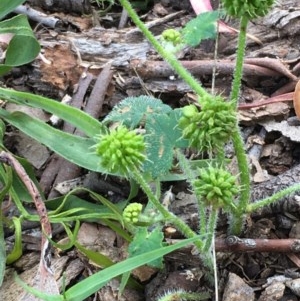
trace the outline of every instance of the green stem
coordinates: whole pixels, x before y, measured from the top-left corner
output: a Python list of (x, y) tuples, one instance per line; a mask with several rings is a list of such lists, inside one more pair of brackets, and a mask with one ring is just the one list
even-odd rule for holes
[(243, 16), (240, 20), (240, 29), (239, 27), (240, 33), (239, 31), (238, 45), (236, 61), (236, 65), (234, 73), (234, 78), (232, 84), (232, 88), (230, 98), (235, 104), (237, 107), (240, 90), (243, 71), (243, 67), (245, 50), (246, 42), (246, 33), (248, 21), (247, 17)]
[[(231, 230), (232, 234), (238, 235), (242, 231), (244, 220), (244, 214), (250, 198), (250, 175), (248, 165), (247, 158), (244, 147), (244, 143), (240, 133), (238, 122), (234, 131), (233, 132), (232, 139), (235, 152), (240, 173), (240, 184), (242, 188), (239, 202), (237, 206), (238, 210), (233, 215), (232, 225)], [(232, 85), (232, 89), (230, 97), (231, 101), (233, 101), (237, 107), (240, 90), (243, 71), (244, 56), (246, 43), (246, 33), (248, 21), (248, 18), (243, 16), (240, 20), (240, 31), (238, 41), (238, 48), (237, 52), (236, 65), (234, 75), (234, 79)]]
[(127, 0), (120, 0), (121, 5), (127, 10), (128, 14), (136, 25), (142, 32), (152, 45), (165, 61), (169, 63), (170, 65), (183, 80), (194, 90), (196, 94), (202, 97), (209, 95), (209, 94), (191, 74), (191, 73), (187, 71), (177, 59), (174, 55), (165, 50), (145, 25), (139, 18), (135, 11)]
[(260, 200), (247, 206), (246, 211), (248, 213), (250, 213), (262, 207), (267, 206), (276, 201), (284, 197), (289, 194), (293, 193), (300, 190), (300, 184), (295, 184), (295, 185), (288, 187), (276, 193), (270, 197)]
[(243, 227), (244, 221), (244, 216), (246, 208), (249, 203), (250, 197), (251, 182), (250, 181), (250, 175), (247, 158), (244, 147), (244, 143), (239, 130), (238, 124), (236, 124), (236, 128), (233, 133), (232, 138), (233, 143), (237, 160), (238, 167), (240, 172), (240, 185), (241, 189), (239, 202), (237, 205), (237, 210), (233, 216), (231, 230), (232, 234), (237, 235), (241, 233)]
[[(145, 180), (140, 172), (137, 168), (133, 168), (131, 171), (134, 178), (143, 190), (147, 196), (149, 200), (162, 215), (165, 219), (171, 221), (174, 225), (185, 237), (190, 238), (196, 236), (196, 233), (190, 229), (190, 227), (179, 218), (167, 210), (154, 195), (151, 189)], [(194, 243), (200, 253), (202, 252), (204, 243), (199, 240)]]
[(209, 216), (208, 227), (208, 231), (207, 229), (208, 235), (208, 237), (205, 243), (204, 250), (204, 252), (206, 252), (210, 251), (212, 245), (213, 237), (215, 234), (215, 230), (217, 223), (218, 214), (218, 210), (212, 209), (211, 208), (211, 212)]

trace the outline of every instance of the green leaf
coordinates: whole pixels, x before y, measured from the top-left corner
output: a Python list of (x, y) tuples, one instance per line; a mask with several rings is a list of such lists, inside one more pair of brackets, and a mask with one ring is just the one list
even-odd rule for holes
[(30, 62), (34, 60), (39, 53), (40, 51), (40, 46), (38, 42), (35, 38), (28, 35), (15, 35), (13, 39), (10, 42), (7, 48), (6, 56), (5, 61), (5, 65), (13, 67), (23, 65)]
[(107, 256), (95, 251), (85, 248), (79, 244), (75, 242), (75, 246), (88, 258), (103, 269), (113, 265), (114, 264), (112, 260), (108, 257)]
[(218, 11), (211, 11), (200, 14), (195, 18), (188, 22), (185, 26), (182, 31), (183, 38), (187, 45), (194, 47), (198, 45), (202, 40), (208, 39), (212, 39), (216, 37), (217, 29), (216, 23), (219, 15)]
[(201, 236), (195, 236), (195, 237), (188, 239), (183, 240), (180, 242), (173, 245), (154, 250), (138, 256), (131, 258), (125, 260), (110, 267), (98, 272), (91, 276), (83, 280), (69, 289), (65, 292), (64, 296), (60, 295), (49, 295), (41, 292), (36, 289), (30, 287), (17, 276), (15, 277), (16, 282), (20, 285), (27, 291), (28, 291), (34, 295), (39, 297), (44, 300), (51, 301), (62, 301), (66, 300), (71, 301), (81, 301), (88, 297), (103, 287), (107, 282), (116, 277), (154, 260), (187, 245), (188, 243), (192, 243), (196, 240), (201, 238)]
[[(59, 197), (45, 202), (46, 207), (50, 210), (54, 210), (56, 212), (51, 212), (51, 215), (56, 214), (60, 212), (64, 212), (77, 208), (84, 208), (84, 210), (80, 212), (82, 213), (80, 214), (97, 213), (112, 213), (111, 209), (105, 206), (98, 203), (92, 203), (85, 200), (77, 196), (72, 194), (67, 194), (69, 195)], [(113, 204), (121, 211), (125, 207), (127, 202), (119, 202), (118, 204)]]
[[(130, 244), (128, 248), (129, 256), (132, 257), (139, 255), (144, 254), (152, 250), (155, 250), (163, 247), (162, 240), (163, 242), (164, 237), (160, 226), (157, 226), (150, 232), (149, 233), (146, 227), (138, 227), (132, 242)], [(147, 263), (149, 265), (158, 268), (162, 268), (163, 264), (163, 258), (161, 257)]]
[(4, 122), (2, 122), (4, 121), (0, 119), (0, 147), (4, 149), (3, 141), (6, 130), (6, 127)]
[(145, 126), (146, 130), (145, 140), (147, 147), (147, 160), (144, 165), (143, 168), (145, 172), (149, 172), (153, 178), (159, 177), (164, 175), (169, 172), (172, 166), (173, 160), (173, 151), (174, 147), (188, 147), (188, 141), (181, 138), (182, 134), (178, 126), (178, 119), (180, 118), (181, 110), (173, 110), (168, 114), (152, 114)]
[(151, 175), (152, 178), (156, 178), (165, 174), (171, 169), (173, 160), (173, 151), (174, 147), (188, 147), (188, 142), (181, 138), (182, 134), (180, 130), (177, 126), (181, 113), (180, 109), (173, 110), (170, 106), (163, 104), (161, 100), (147, 96), (141, 96), (137, 97), (130, 97), (123, 100), (119, 105), (115, 106), (111, 113), (104, 119), (104, 123), (115, 122), (121, 123), (130, 128), (144, 127), (146, 131), (145, 140), (147, 147), (146, 151), (147, 155), (147, 160), (143, 167), (143, 171), (147, 174)]
[(0, 20), (5, 17), (8, 13), (12, 12), (17, 6), (22, 4), (26, 0), (1, 0), (0, 3)]
[(2, 203), (12, 184), (12, 171), (11, 167), (9, 167), (5, 169), (4, 168), (3, 164), (1, 164), (0, 167), (0, 174), (3, 179), (2, 180), (2, 186), (3, 186), (0, 192), (0, 287), (1, 287), (4, 277), (5, 273), (6, 261), (6, 245), (4, 236), (3, 223), (4, 223), (3, 219), (4, 215), (2, 211)]
[(104, 130), (104, 126), (97, 120), (86, 113), (78, 109), (51, 99), (37, 95), (29, 93), (21, 92), (10, 89), (0, 88), (0, 98), (7, 101), (19, 104), (33, 107), (42, 109), (57, 116), (62, 119), (72, 124), (77, 128), (81, 130), (89, 137), (94, 137), (99, 134)]
[(90, 138), (85, 138), (69, 134), (56, 129), (37, 119), (29, 116), (24, 113), (20, 112), (9, 113), (1, 108), (0, 110), (0, 116), (5, 120), (29, 136), (45, 145), (69, 161), (82, 167), (94, 171), (107, 173), (107, 171), (102, 169), (99, 163), (99, 157), (93, 153), (92, 148), (96, 142)]
[(13, 250), (7, 255), (6, 262), (8, 264), (10, 264), (14, 262), (19, 259), (22, 255), (22, 236), (21, 219), (16, 217), (13, 217), (12, 220), (14, 224), (15, 232), (15, 240)]
[(10, 19), (0, 22), (0, 34), (4, 33), (8, 33), (14, 35), (10, 41), (6, 50), (5, 60), (5, 64), (0, 64), (0, 75), (8, 71), (11, 67), (23, 65), (32, 61), (36, 58), (40, 51), (40, 46), (32, 31), (32, 30), (25, 15), (18, 15)]
[(151, 118), (152, 114), (161, 114), (170, 112), (172, 109), (167, 105), (163, 104), (161, 100), (151, 97), (142, 95), (138, 97), (130, 97), (126, 98), (119, 104), (113, 108), (113, 109), (104, 120), (104, 123), (116, 122), (121, 123), (131, 129), (136, 128), (141, 125), (143, 125)]
[[(132, 270), (138, 267), (153, 261), (175, 250), (185, 246), (189, 243), (201, 238), (197, 235), (196, 237), (184, 240), (176, 244), (170, 246), (159, 248), (143, 254), (127, 259), (121, 262), (99, 272), (91, 276), (77, 284), (72, 287), (65, 292), (65, 296), (66, 300), (71, 301), (76, 301), (83, 300), (100, 289), (110, 280), (122, 274)], [(61, 300), (57, 298), (53, 300)]]

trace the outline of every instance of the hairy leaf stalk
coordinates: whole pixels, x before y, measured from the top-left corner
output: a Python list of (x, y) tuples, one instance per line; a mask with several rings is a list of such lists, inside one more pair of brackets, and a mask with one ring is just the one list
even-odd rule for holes
[(288, 195), (300, 190), (300, 184), (295, 184), (295, 185), (288, 187), (276, 193), (270, 197), (260, 200), (247, 206), (246, 211), (248, 213), (254, 212), (256, 210), (265, 206), (267, 206), (274, 202), (279, 200)]

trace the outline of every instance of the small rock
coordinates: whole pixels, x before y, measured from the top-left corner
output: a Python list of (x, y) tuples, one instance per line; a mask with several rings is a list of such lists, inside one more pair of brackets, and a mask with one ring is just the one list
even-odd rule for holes
[(254, 301), (255, 296), (254, 295), (254, 290), (241, 279), (240, 277), (233, 273), (229, 273), (228, 281), (225, 288), (222, 301)]
[(258, 301), (266, 301), (273, 300), (271, 301), (281, 300), (282, 297), (284, 293), (285, 287), (284, 283), (280, 282), (274, 282), (266, 288), (262, 293)]
[(300, 297), (300, 278), (296, 278), (298, 279), (291, 280), (286, 282), (286, 286), (290, 288), (293, 293)]

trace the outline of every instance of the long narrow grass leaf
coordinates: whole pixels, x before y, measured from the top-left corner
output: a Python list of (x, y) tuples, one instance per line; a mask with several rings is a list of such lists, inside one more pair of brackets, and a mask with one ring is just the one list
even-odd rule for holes
[(0, 88), (0, 98), (6, 101), (28, 106), (39, 108), (51, 113), (72, 124), (77, 128), (81, 130), (89, 137), (93, 137), (100, 134), (104, 128), (102, 124), (94, 118), (82, 111), (76, 108), (70, 106), (48, 98), (41, 96), (29, 93), (16, 91), (10, 89)]
[(99, 163), (99, 157), (92, 152), (92, 147), (95, 143), (93, 139), (80, 137), (60, 131), (37, 119), (29, 116), (21, 112), (10, 113), (0, 108), (0, 116), (5, 120), (29, 136), (45, 145), (69, 161), (86, 169), (106, 173), (108, 172), (102, 168)]
[(71, 301), (79, 301), (83, 300), (101, 288), (111, 279), (122, 274), (132, 270), (140, 266), (152, 261), (165, 255), (188, 244), (193, 242), (198, 239), (200, 239), (200, 236), (195, 236), (195, 237), (188, 239), (182, 241), (173, 245), (165, 247), (137, 256), (133, 257), (121, 262), (116, 264), (93, 275), (89, 277), (77, 284), (72, 287), (65, 292), (65, 296), (66, 300)]

